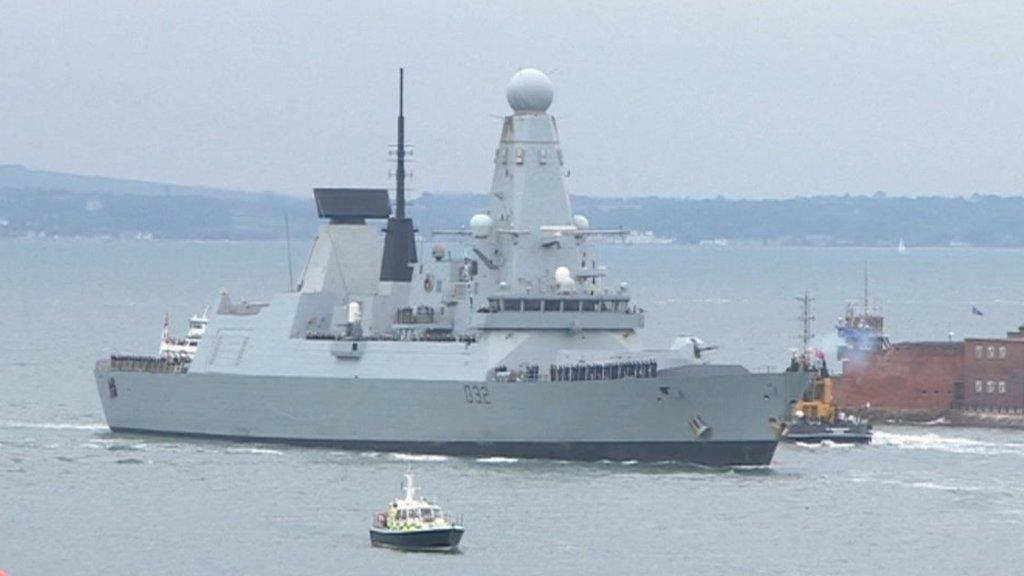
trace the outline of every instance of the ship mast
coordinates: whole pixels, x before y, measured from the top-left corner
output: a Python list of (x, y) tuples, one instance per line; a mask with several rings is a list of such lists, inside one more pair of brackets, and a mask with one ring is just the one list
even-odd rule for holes
[(405, 218), (405, 141), (404, 126), (404, 68), (400, 68), (399, 105), (398, 128), (397, 153), (396, 182), (396, 218), (401, 220)]
[(396, 176), (396, 209), (395, 216), (389, 219), (385, 234), (385, 242), (380, 277), (381, 281), (408, 283), (412, 277), (412, 269), (410, 265), (417, 262), (413, 223), (405, 214), (405, 159), (406, 155), (404, 127), (404, 69), (400, 68), (398, 131)]
[(802, 297), (796, 297), (802, 304), (802, 315), (798, 318), (802, 321), (801, 348), (800, 353), (801, 357), (805, 357), (810, 341), (814, 336), (811, 332), (811, 323), (815, 318), (811, 313), (811, 303), (814, 299), (806, 290)]
[(864, 274), (864, 294), (863, 298), (864, 314), (867, 314), (868, 308), (868, 275), (866, 262), (865, 261), (863, 276)]

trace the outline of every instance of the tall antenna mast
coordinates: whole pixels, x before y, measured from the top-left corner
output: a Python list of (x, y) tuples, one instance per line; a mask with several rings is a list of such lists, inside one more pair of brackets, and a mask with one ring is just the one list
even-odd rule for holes
[(809, 343), (814, 336), (811, 332), (811, 323), (815, 318), (811, 313), (811, 302), (814, 300), (806, 290), (803, 296), (796, 299), (802, 303), (802, 314), (799, 318), (802, 323), (802, 332), (801, 339), (802, 345), (800, 353), (802, 357), (806, 353)]
[(415, 230), (411, 219), (406, 217), (405, 204), (405, 161), (407, 153), (404, 130), (404, 68), (400, 68), (399, 90), (398, 140), (395, 154), (397, 161), (395, 176), (396, 180), (396, 209), (394, 217), (389, 218), (386, 230), (380, 277), (381, 281), (409, 283), (413, 275), (411, 265), (417, 262), (415, 238)]
[(287, 209), (284, 212), (284, 218), (286, 237), (286, 243), (289, 278), (289, 292), (293, 291), (295, 288), (293, 273), (292, 258), (292, 253), (290, 241), (290, 232), (288, 214)]
[(405, 149), (404, 126), (404, 68), (400, 68), (399, 114), (398, 119), (397, 165), (396, 172), (396, 218), (401, 219), (405, 219)]
[(864, 308), (864, 313), (867, 314), (868, 308), (868, 274), (866, 260), (864, 266), (864, 298), (863, 302)]

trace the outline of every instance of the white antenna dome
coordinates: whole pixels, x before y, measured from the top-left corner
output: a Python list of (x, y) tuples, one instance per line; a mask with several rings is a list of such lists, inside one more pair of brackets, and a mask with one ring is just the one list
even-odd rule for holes
[(575, 282), (571, 276), (570, 270), (564, 266), (558, 266), (555, 271), (555, 281), (557, 288), (560, 293), (571, 293), (575, 287)]
[(509, 104), (516, 113), (532, 112), (537, 113), (544, 113), (549, 107), (553, 100), (553, 88), (550, 79), (542, 72), (536, 69), (528, 68), (519, 71), (511, 79), (507, 88), (507, 99)]
[(476, 238), (485, 238), (491, 235), (493, 228), (493, 220), (488, 214), (477, 214), (471, 217), (470, 224), (472, 235)]
[(576, 228), (580, 231), (585, 231), (589, 229), (589, 221), (586, 217), (582, 215), (577, 214), (573, 216), (573, 222)]

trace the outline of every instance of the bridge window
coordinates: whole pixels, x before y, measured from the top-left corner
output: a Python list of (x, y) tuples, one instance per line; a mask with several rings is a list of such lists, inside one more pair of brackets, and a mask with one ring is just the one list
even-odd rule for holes
[(583, 300), (582, 303), (582, 310), (586, 312), (591, 312), (596, 311), (598, 302), (593, 300)]
[(561, 300), (544, 300), (544, 311), (555, 312), (560, 311), (561, 307)]
[(507, 299), (503, 301), (503, 311), (522, 311), (522, 300), (514, 299)]
[(541, 311), (541, 300), (532, 299), (528, 299), (524, 301), (524, 311)]
[(567, 312), (575, 312), (580, 310), (580, 300), (565, 300), (563, 303), (563, 310)]

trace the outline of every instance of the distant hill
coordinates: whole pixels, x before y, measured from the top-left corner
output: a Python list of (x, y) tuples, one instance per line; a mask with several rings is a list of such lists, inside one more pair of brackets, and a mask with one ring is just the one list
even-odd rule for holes
[(48, 236), (121, 237), (139, 236), (174, 239), (274, 239), (284, 236), (284, 213), (289, 213), (295, 237), (310, 237), (315, 229), (315, 210), (311, 201), (272, 194), (187, 186), (32, 170), (20, 166), (0, 165), (0, 237)]
[[(573, 198), (575, 212), (587, 215), (593, 228), (620, 228), (645, 230), (689, 245), (718, 238), (732, 243), (759, 243), (785, 245), (895, 246), (901, 238), (909, 246), (1024, 246), (1024, 197), (973, 196), (965, 198), (890, 198), (881, 193), (870, 196), (826, 196), (777, 200), (675, 199), (655, 197), (613, 199), (578, 196)], [(30, 170), (20, 166), (0, 165), (0, 238), (38, 236), (135, 237), (139, 235), (173, 239), (275, 239), (284, 238), (284, 214), (288, 213), (293, 239), (310, 238), (318, 225), (312, 197), (296, 198), (267, 193), (256, 193)], [(487, 209), (487, 196), (426, 193), (412, 202), (408, 212), (424, 235), (435, 229), (464, 228), (473, 214)]]
[(220, 189), (210, 187), (190, 186), (96, 176), (37, 170), (32, 170), (20, 165), (0, 165), (0, 190), (17, 190), (56, 191), (80, 193), (124, 194), (150, 196), (199, 196), (221, 198), (243, 198), (252, 194), (251, 192)]

